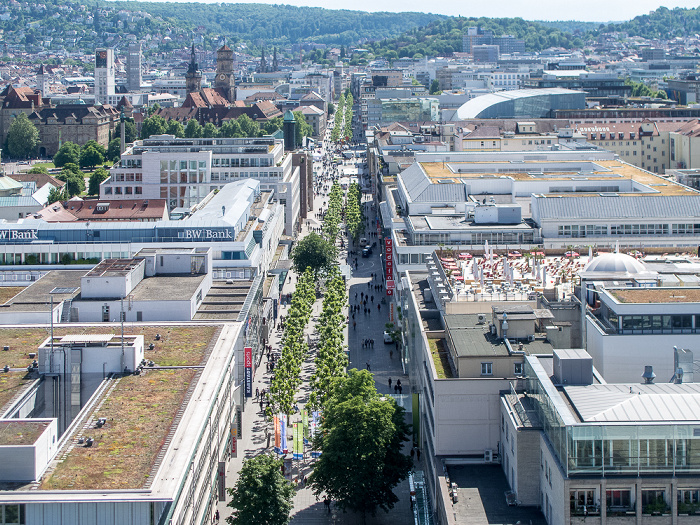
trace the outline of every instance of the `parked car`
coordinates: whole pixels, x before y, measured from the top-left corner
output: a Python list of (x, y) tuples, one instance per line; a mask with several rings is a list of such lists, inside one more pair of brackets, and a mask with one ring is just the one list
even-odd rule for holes
[(367, 258), (365, 257), (369, 257), (372, 253), (372, 249), (371, 247), (367, 247), (362, 250), (362, 257)]
[(393, 338), (391, 334), (389, 332), (385, 331), (383, 333), (383, 339), (385, 344), (389, 344), (393, 342)]

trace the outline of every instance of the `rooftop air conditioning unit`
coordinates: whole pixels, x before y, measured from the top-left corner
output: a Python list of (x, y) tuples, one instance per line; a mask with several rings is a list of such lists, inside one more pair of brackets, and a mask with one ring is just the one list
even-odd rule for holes
[(493, 450), (491, 449), (486, 449), (484, 452), (484, 461), (487, 463), (492, 463), (493, 461)]
[(535, 340), (535, 336), (534, 334), (530, 334), (529, 336), (528, 334), (528, 340), (529, 342), (533, 342)]
[(485, 316), (485, 314), (478, 314), (478, 324), (484, 324), (486, 319)]

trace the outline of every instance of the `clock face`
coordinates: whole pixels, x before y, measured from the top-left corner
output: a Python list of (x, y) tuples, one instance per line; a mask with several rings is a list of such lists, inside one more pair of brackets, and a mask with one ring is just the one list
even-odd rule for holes
[(225, 80), (226, 76), (225, 74), (220, 74), (219, 77), (220, 80)]

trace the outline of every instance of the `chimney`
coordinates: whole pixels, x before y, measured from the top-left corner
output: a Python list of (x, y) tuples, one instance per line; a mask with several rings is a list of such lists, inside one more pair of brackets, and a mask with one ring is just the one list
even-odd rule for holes
[(644, 384), (653, 384), (654, 378), (655, 380), (656, 375), (653, 371), (653, 366), (649, 365), (646, 365), (645, 368), (643, 375), (642, 373), (642, 377), (644, 380)]

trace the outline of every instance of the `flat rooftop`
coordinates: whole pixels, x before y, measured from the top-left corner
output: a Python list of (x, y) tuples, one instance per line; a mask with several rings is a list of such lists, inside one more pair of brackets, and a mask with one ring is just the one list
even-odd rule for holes
[(144, 263), (140, 260), (129, 258), (123, 259), (104, 259), (93, 268), (85, 274), (85, 277), (104, 277), (121, 276), (126, 275), (135, 269), (140, 264)]
[[(558, 160), (526, 160), (511, 162), (504, 160), (483, 162), (419, 162), (432, 183), (449, 180), (455, 183), (477, 179), (508, 177), (524, 182), (561, 181), (592, 180), (618, 182), (624, 179), (648, 186), (652, 192), (617, 192), (621, 195), (650, 196), (660, 195), (671, 196), (700, 195), (697, 191), (659, 176), (618, 160), (600, 160), (590, 161)], [(598, 193), (563, 193), (550, 194), (570, 198), (585, 195), (598, 195)]]
[[(74, 298), (78, 294), (81, 283), (81, 277), (86, 274), (84, 270), (55, 270), (49, 272), (15, 295), (0, 306), (0, 314), (10, 311), (27, 312), (34, 312), (49, 311), (52, 296), (54, 304), (58, 305), (61, 301)], [(67, 293), (50, 293), (57, 289), (67, 290)]]
[(690, 288), (686, 287), (678, 288), (671, 288), (658, 287), (654, 288), (638, 288), (616, 289), (609, 289), (607, 290), (619, 303), (700, 303), (700, 288)]
[[(448, 314), (444, 316), (445, 327), (455, 346), (455, 351), (458, 357), (480, 357), (485, 356), (504, 357), (508, 356), (509, 352), (504, 340), (490, 333), (488, 321), (479, 325), (479, 314)], [(551, 354), (553, 349), (550, 343), (545, 339), (540, 337), (532, 341), (522, 340), (523, 348), (514, 348), (514, 350), (524, 351), (527, 355), (538, 354)], [(531, 314), (534, 321), (535, 316)]]
[(5, 446), (30, 445), (34, 444), (49, 425), (51, 421), (45, 420), (28, 421), (24, 420), (18, 421), (5, 420), (0, 422), (0, 446)]

